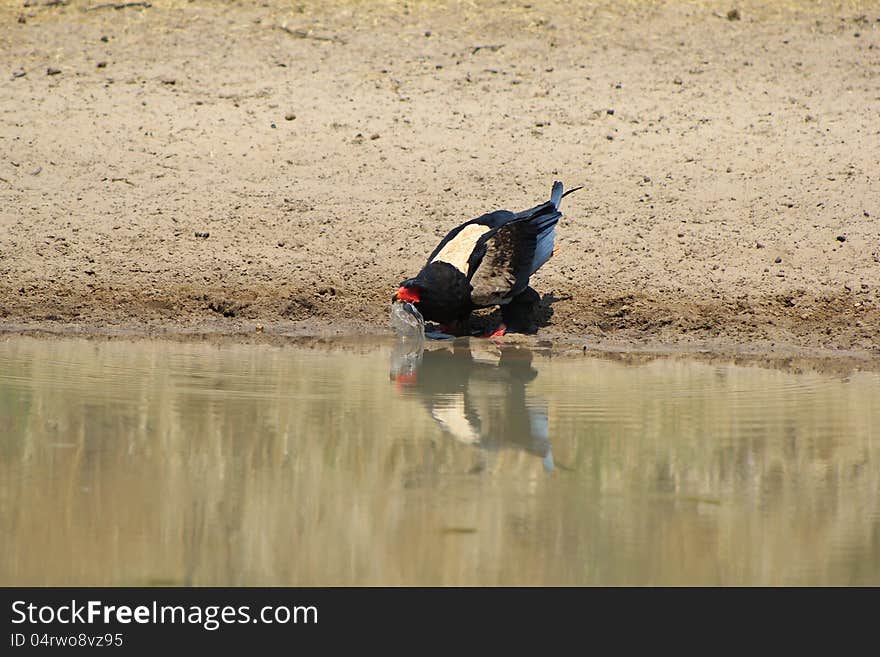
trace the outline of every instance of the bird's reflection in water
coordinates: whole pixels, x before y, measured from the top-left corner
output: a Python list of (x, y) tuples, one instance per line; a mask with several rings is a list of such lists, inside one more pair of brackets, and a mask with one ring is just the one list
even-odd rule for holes
[(460, 442), (488, 450), (517, 448), (540, 457), (546, 470), (554, 470), (554, 465), (549, 437), (549, 425), (546, 401), (528, 393), (527, 386), (539, 374), (532, 364), (533, 355), (530, 350), (512, 345), (500, 346), (488, 341), (460, 340), (450, 341), (449, 347), (425, 349), (421, 340), (400, 340), (391, 356), (391, 378), (399, 394), (419, 399), (445, 434)]

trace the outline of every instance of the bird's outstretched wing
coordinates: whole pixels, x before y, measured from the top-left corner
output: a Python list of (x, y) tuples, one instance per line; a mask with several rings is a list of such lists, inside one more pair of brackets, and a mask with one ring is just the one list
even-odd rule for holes
[(563, 184), (557, 180), (553, 185), (550, 200), (527, 210), (515, 213), (505, 210), (488, 213), (467, 222), (450, 231), (429, 256), (428, 263), (439, 261), (447, 262), (466, 275), (473, 288), (471, 299), (476, 307), (506, 303), (527, 288), (530, 277), (552, 256), (555, 240), (555, 227), (562, 215), (559, 207), (562, 199), (580, 187), (563, 192)]
[(552, 201), (519, 214), (512, 220), (480, 237), (469, 259), (467, 274), (473, 288), (471, 298), (476, 307), (506, 303), (527, 288), (531, 276), (552, 254), (555, 226), (562, 215)]

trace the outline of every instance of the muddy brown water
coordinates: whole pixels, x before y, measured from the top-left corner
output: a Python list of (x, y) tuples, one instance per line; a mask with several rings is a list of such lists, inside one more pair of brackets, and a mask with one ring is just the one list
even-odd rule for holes
[(407, 354), (389, 344), (357, 349), (314, 349), (290, 346), (9, 338), (0, 343), (0, 585), (880, 585), (880, 374), (867, 372), (836, 375), (663, 358), (635, 366), (594, 357), (556, 358), (518, 346), (500, 348), (484, 341), (437, 346)]

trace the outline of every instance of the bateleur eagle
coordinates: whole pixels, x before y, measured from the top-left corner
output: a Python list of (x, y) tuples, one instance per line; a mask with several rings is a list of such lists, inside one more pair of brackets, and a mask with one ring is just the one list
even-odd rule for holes
[(407, 302), (413, 304), (425, 320), (437, 322), (445, 332), (460, 334), (474, 309), (501, 306), (503, 321), (492, 336), (504, 335), (509, 323), (511, 309), (517, 306), (517, 301), (526, 298), (527, 290), (536, 295), (528, 286), (530, 277), (549, 260), (554, 250), (556, 225), (562, 216), (560, 205), (562, 198), (581, 187), (563, 192), (563, 184), (557, 180), (553, 185), (549, 201), (517, 213), (506, 210), (498, 210), (467, 221), (449, 232), (433, 251), (419, 274), (400, 283), (399, 288), (392, 298), (393, 302)]

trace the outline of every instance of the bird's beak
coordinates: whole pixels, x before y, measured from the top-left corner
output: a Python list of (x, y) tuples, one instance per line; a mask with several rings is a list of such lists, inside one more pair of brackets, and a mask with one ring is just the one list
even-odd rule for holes
[(391, 301), (393, 303), (397, 302), (398, 298), (398, 295), (396, 291), (392, 296)]

